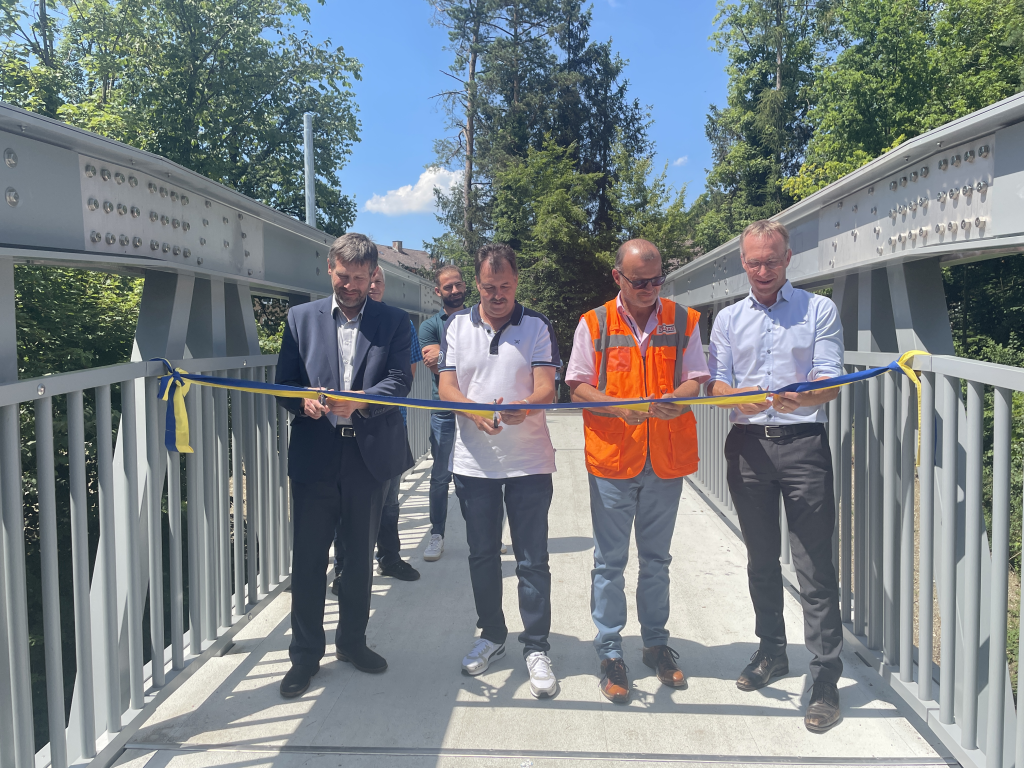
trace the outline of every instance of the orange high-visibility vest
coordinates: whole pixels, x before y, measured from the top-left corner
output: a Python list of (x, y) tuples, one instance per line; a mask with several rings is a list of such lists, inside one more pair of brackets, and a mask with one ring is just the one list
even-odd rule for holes
[[(649, 339), (646, 355), (642, 358), (635, 336), (619, 312), (614, 299), (585, 314), (595, 352), (599, 392), (621, 399), (638, 399), (663, 396), (674, 391), (682, 382), (684, 353), (701, 313), (665, 299), (661, 300), (657, 328)], [(584, 409), (585, 452), (588, 471), (595, 476), (613, 479), (634, 478), (644, 469), (649, 451), (654, 472), (663, 479), (677, 478), (696, 472), (699, 462), (695, 416), (688, 407), (685, 413), (672, 420), (651, 418), (638, 425), (629, 425), (621, 418)], [(677, 318), (685, 322), (677, 325)]]

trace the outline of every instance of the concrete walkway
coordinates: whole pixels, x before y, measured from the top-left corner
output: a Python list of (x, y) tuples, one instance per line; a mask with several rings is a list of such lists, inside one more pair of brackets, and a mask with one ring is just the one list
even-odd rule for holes
[[(758, 693), (741, 693), (733, 682), (757, 646), (746, 585), (744, 548), (730, 528), (687, 487), (681, 502), (673, 545), (671, 633), (690, 686), (675, 691), (662, 687), (641, 660), (641, 643), (632, 593), (637, 574), (635, 549), (626, 575), (631, 619), (625, 631), (625, 654), (635, 688), (629, 706), (614, 706), (600, 696), (589, 604), (592, 541), (581, 420), (575, 413), (550, 418), (558, 465), (550, 522), (553, 592), (552, 661), (562, 687), (556, 698), (539, 701), (532, 698), (517, 636), (520, 627), (512, 551), (504, 559), (506, 616), (511, 630), (506, 657), (477, 679), (461, 675), (460, 662), (475, 633), (475, 622), (463, 522), (452, 494), (444, 558), (428, 564), (421, 557), (428, 536), (427, 495), (429, 461), (412, 470), (403, 486), (402, 553), (423, 573), (420, 582), (407, 583), (376, 577), (368, 642), (390, 662), (384, 676), (365, 675), (333, 658), (333, 644), (307, 695), (286, 702), (277, 691), (288, 665), (290, 594), (283, 593), (239, 633), (229, 654), (209, 661), (162, 705), (135, 737), (117, 764), (134, 768), (357, 766), (559, 766), (709, 764), (719, 765), (955, 765), (944, 751), (925, 740), (884, 694), (879, 680), (853, 652), (844, 653), (845, 674), (840, 686), (844, 720), (827, 735), (811, 735), (802, 725), (809, 681), (799, 605), (789, 592), (785, 598), (792, 674)], [(338, 606), (328, 600), (327, 637), (332, 640)]]

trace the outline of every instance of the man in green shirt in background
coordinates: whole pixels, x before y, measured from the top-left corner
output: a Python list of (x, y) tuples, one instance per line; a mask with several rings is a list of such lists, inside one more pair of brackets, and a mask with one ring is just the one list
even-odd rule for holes
[[(449, 464), (455, 436), (455, 414), (451, 411), (432, 411), (431, 416), (430, 446), (433, 459), (429, 495), (429, 514), (431, 525), (431, 536), (423, 556), (424, 561), (437, 561), (443, 554), (449, 492), (452, 475)], [(449, 264), (440, 268), (435, 277), (435, 293), (442, 299), (443, 309), (420, 325), (419, 336), (424, 363), (433, 373), (432, 398), (439, 401), (438, 387), (439, 379), (438, 369), (440, 346), (445, 330), (445, 324), (450, 316), (463, 309), (466, 293), (466, 285), (458, 268)]]

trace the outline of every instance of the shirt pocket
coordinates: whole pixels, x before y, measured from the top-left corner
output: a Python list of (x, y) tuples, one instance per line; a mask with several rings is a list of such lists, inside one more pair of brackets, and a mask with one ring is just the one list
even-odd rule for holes
[(631, 348), (627, 347), (610, 347), (606, 353), (608, 357), (607, 370), (614, 372), (629, 372), (631, 369)]
[(677, 347), (662, 347), (658, 349), (657, 361), (658, 371), (658, 383), (663, 392), (657, 394), (666, 394), (675, 390), (675, 375), (677, 359)]

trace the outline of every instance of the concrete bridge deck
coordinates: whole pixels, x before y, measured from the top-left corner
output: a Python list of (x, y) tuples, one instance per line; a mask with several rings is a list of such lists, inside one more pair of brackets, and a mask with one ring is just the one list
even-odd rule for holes
[[(844, 720), (826, 735), (813, 735), (802, 726), (809, 682), (798, 601), (787, 591), (786, 608), (792, 674), (757, 693), (741, 693), (733, 682), (757, 646), (746, 585), (744, 547), (727, 524), (687, 486), (681, 501), (673, 548), (671, 633), (690, 683), (686, 690), (665, 689), (640, 659), (641, 645), (631, 589), (636, 579), (635, 548), (627, 575), (631, 620), (625, 631), (625, 653), (635, 690), (629, 706), (613, 706), (600, 695), (589, 611), (591, 532), (581, 421), (576, 413), (550, 417), (558, 464), (550, 522), (553, 593), (552, 660), (562, 688), (553, 700), (534, 700), (515, 636), (519, 630), (513, 556), (504, 556), (505, 608), (511, 632), (507, 657), (477, 679), (461, 675), (460, 662), (474, 635), (475, 622), (463, 522), (453, 493), (444, 558), (428, 564), (421, 557), (429, 532), (427, 497), (429, 461), (420, 462), (403, 483), (401, 527), (405, 554), (422, 573), (421, 581), (409, 583), (376, 577), (368, 640), (390, 663), (384, 676), (365, 675), (333, 658), (333, 644), (307, 695), (287, 702), (278, 695), (278, 683), (288, 667), (290, 594), (282, 592), (238, 634), (229, 653), (206, 663), (158, 708), (129, 744), (117, 765), (133, 768), (257, 767), (424, 766), (770, 765), (956, 765), (945, 749), (922, 736), (876, 675), (851, 651), (844, 652), (845, 674), (840, 686)], [(332, 638), (337, 605), (328, 599), (328, 639)]]

